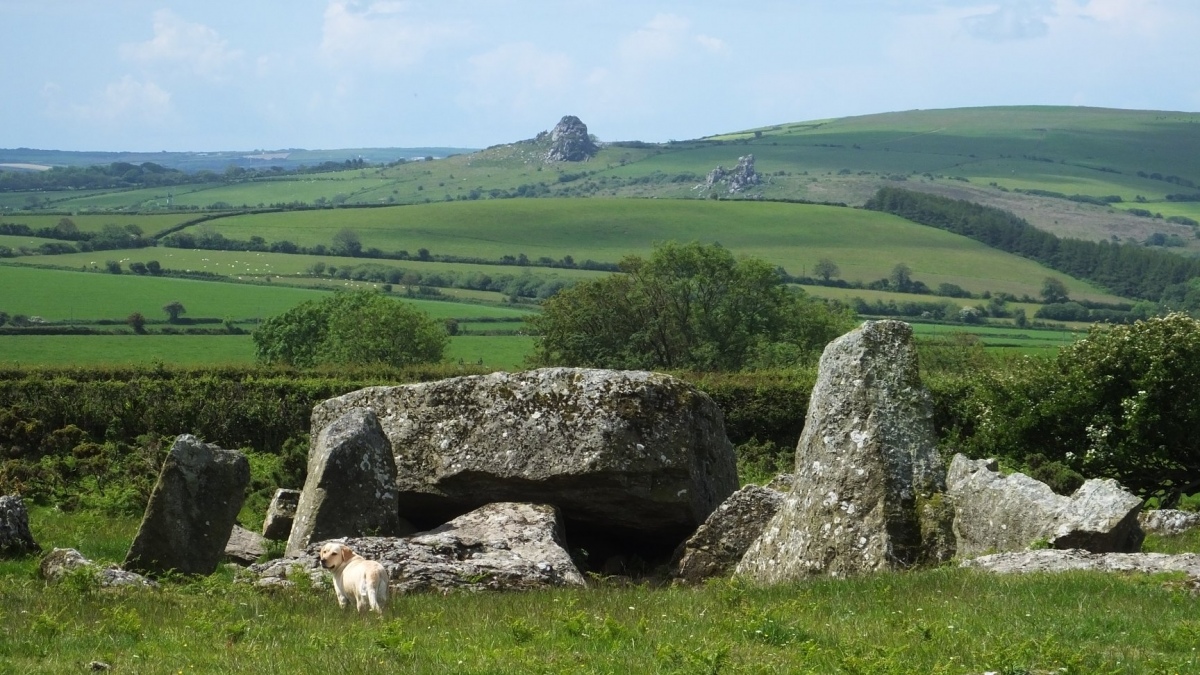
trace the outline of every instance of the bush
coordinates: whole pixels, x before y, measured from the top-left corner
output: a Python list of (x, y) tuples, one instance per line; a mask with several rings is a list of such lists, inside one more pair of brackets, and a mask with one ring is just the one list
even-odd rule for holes
[(1019, 464), (1035, 452), (1082, 475), (1114, 478), (1143, 497), (1156, 496), (1168, 507), (1200, 486), (1200, 468), (1194, 458), (1200, 457), (1200, 407), (1194, 404), (1200, 397), (1200, 321), (1178, 313), (1121, 326), (1092, 328), (1087, 337), (1062, 350), (1050, 369), (1041, 361), (1031, 359), (977, 375), (948, 422), (958, 443), (972, 456), (1001, 455)]

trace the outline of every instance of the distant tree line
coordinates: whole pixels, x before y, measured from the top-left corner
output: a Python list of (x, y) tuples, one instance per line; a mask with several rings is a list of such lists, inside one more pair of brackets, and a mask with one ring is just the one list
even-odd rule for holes
[(997, 249), (1022, 256), (1074, 277), (1091, 281), (1117, 295), (1155, 301), (1161, 300), (1169, 288), (1200, 276), (1200, 260), (1186, 258), (1165, 252), (1127, 244), (1066, 239), (1038, 229), (1012, 213), (970, 202), (896, 188), (881, 188), (864, 208), (890, 213), (923, 224), (963, 235)]
[(292, 174), (311, 174), (365, 168), (368, 164), (361, 158), (340, 162), (328, 161), (310, 167), (304, 166), (289, 171), (280, 167), (248, 168), (231, 166), (220, 174), (207, 169), (192, 173), (165, 167), (152, 162), (138, 164), (119, 162), (103, 165), (53, 167), (44, 171), (0, 171), (0, 192), (136, 188), (172, 186), (197, 183), (234, 182)]
[(75, 223), (69, 218), (64, 217), (53, 227), (32, 228), (26, 224), (16, 223), (0, 222), (0, 235), (9, 235), (33, 237), (56, 240), (56, 242), (45, 242), (38, 247), (37, 252), (44, 254), (56, 254), (107, 250), (143, 248), (157, 245), (153, 238), (144, 236), (142, 229), (134, 223), (122, 226), (115, 224), (105, 224), (100, 231), (80, 231)]

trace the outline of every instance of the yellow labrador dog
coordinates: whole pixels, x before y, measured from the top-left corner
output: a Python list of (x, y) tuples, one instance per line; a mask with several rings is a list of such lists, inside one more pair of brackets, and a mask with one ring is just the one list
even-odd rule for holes
[(345, 608), (349, 598), (353, 598), (359, 612), (369, 609), (381, 614), (387, 599), (389, 577), (383, 565), (376, 561), (368, 560), (358, 555), (348, 546), (341, 543), (331, 542), (323, 545), (319, 553), (322, 566), (331, 571), (336, 595), (340, 607)]

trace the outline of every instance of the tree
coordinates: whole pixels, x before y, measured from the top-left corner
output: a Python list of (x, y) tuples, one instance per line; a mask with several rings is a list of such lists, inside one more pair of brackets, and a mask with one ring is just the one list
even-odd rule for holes
[(58, 222), (55, 228), (55, 232), (61, 236), (68, 237), (73, 237), (78, 234), (78, 228), (75, 222), (70, 217), (63, 217)]
[(182, 315), (186, 313), (186, 309), (182, 303), (178, 301), (173, 301), (161, 307), (163, 311), (168, 314), (169, 322), (173, 323), (177, 323)]
[(122, 273), (122, 268), (120, 262), (113, 260), (108, 260), (105, 264), (106, 269), (109, 273), (118, 275)]
[(1060, 279), (1053, 277), (1046, 277), (1043, 282), (1042, 288), (1040, 294), (1043, 300), (1047, 303), (1062, 303), (1068, 301), (1068, 292), (1066, 286)]
[(837, 265), (829, 258), (821, 258), (816, 264), (813, 269), (815, 275), (827, 282), (833, 278), (839, 276), (840, 271)]
[(906, 263), (900, 262), (892, 270), (889, 276), (889, 282), (892, 287), (902, 292), (908, 290), (912, 285), (912, 271)]
[(527, 320), (540, 336), (533, 359), (540, 364), (627, 368), (734, 370), (761, 365), (791, 363), (818, 350), (852, 324), (850, 314), (786, 288), (774, 267), (759, 259), (739, 258), (718, 245), (668, 243), (655, 249), (649, 260), (630, 255), (619, 264), (624, 273), (577, 284), (544, 301), (542, 313)]
[(135, 333), (142, 334), (145, 332), (146, 317), (139, 312), (135, 312), (127, 316), (126, 323), (132, 327)]
[(157, 260), (151, 260), (146, 262), (146, 267), (149, 273), (154, 275), (158, 275), (162, 272), (162, 268), (160, 264)]
[(368, 365), (377, 364), (396, 366), (441, 361), (448, 338), (444, 324), (407, 304), (370, 291), (340, 292), (323, 300), (305, 302), (280, 315), (265, 320), (253, 333), (257, 358), (264, 363), (308, 367), (324, 364)]
[(353, 257), (360, 255), (362, 251), (362, 245), (358, 235), (355, 231), (349, 228), (343, 228), (333, 236), (331, 252), (335, 255)]

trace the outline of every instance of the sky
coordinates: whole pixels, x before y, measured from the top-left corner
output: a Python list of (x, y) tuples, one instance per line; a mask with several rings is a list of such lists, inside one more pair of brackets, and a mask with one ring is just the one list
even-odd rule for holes
[(601, 141), (687, 139), (775, 124), (903, 110), (998, 105), (1074, 105), (1181, 111), (1200, 111), (1200, 2), (1191, 0), (571, 0), (0, 0), (0, 148), (123, 151), (199, 151), (443, 146), (480, 148), (533, 137), (568, 114), (580, 117)]

